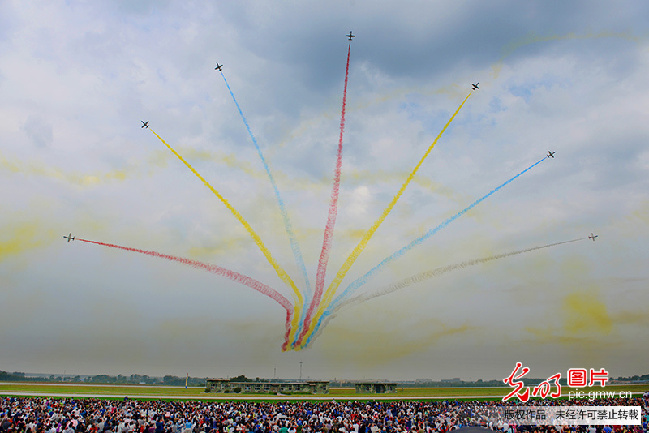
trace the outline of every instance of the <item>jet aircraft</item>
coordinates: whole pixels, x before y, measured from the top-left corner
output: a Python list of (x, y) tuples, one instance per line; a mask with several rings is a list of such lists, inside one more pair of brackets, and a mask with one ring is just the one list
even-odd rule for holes
[(144, 122), (146, 121), (142, 121), (141, 120), (142, 124), (141, 128), (147, 128), (148, 130), (148, 124), (149, 122), (148, 121)]
[(75, 237), (72, 237), (71, 233), (67, 236), (63, 236), (64, 239), (67, 239), (68, 244), (71, 241), (75, 240)]
[(592, 239), (593, 242), (595, 242), (595, 238), (599, 237), (597, 236), (599, 235), (594, 235), (592, 232), (590, 236), (587, 237), (590, 239)]
[(548, 151), (548, 153), (547, 157), (551, 157), (554, 158), (554, 156), (553, 155), (557, 152)]
[(219, 65), (217, 61), (216, 65), (215, 70), (222, 71), (222, 69), (220, 69), (224, 66), (223, 65)]
[(352, 34), (352, 30), (351, 32), (350, 30), (349, 35), (345, 35), (349, 38), (349, 41), (352, 41), (352, 38), (356, 36)]
[(472, 89), (470, 90), (474, 90), (479, 89), (478, 85), (479, 83), (480, 82), (474, 84), (470, 84), (472, 85)]

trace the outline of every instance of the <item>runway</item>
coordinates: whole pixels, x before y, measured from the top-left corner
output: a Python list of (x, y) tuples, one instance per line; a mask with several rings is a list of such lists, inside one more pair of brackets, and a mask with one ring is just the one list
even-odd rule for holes
[(241, 401), (266, 401), (270, 400), (275, 401), (332, 401), (336, 400), (340, 401), (369, 400), (446, 400), (467, 399), (490, 398), (502, 398), (502, 395), (484, 396), (440, 397), (402, 396), (398, 397), (386, 395), (376, 396), (343, 397), (339, 396), (335, 397), (324, 394), (318, 395), (283, 396), (269, 395), (248, 395), (224, 396), (206, 395), (186, 397), (187, 396), (169, 395), (133, 394), (112, 394), (70, 393), (53, 393), (22, 391), (0, 391), (0, 396), (52, 397), (61, 398), (114, 398), (118, 399), (126, 397), (130, 399), (187, 400)]

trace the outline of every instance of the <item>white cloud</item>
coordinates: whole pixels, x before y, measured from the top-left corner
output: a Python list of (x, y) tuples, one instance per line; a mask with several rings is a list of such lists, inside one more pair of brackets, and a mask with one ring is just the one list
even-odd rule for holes
[[(619, 278), (646, 278), (646, 253), (635, 244), (647, 239), (647, 224), (634, 225), (634, 238), (624, 235), (624, 220), (641, 221), (647, 201), (647, 92), (642, 85), (648, 72), (643, 2), (612, 6), (491, 3), (489, 7), (412, 1), (400, 4), (358, 1), (283, 6), (268, 2), (208, 5), (168, 2), (99, 2), (65, 5), (46, 2), (4, 2), (0, 7), (0, 178), (3, 202), (13, 211), (0, 215), (1, 274), (9, 281), (0, 296), (0, 306), (14, 301), (43, 318), (8, 330), (0, 360), (10, 370), (50, 371), (65, 364), (67, 353), (90, 361), (77, 370), (179, 374), (175, 354), (201, 346), (204, 362), (196, 361), (192, 375), (270, 375), (268, 364), (287, 365), (304, 356), (312, 377), (378, 375), (393, 378), (430, 376), (429, 361), (442, 346), (448, 355), (438, 365), (441, 377), (454, 377), (473, 367), (475, 376), (510, 372), (513, 357), (538, 354), (538, 342), (507, 325), (507, 311), (519, 307), (540, 321), (559, 299), (557, 293), (528, 305), (507, 295), (568, 286), (604, 278), (598, 289), (605, 307), (616, 310), (610, 294), (622, 289), (631, 306), (640, 288)], [(493, 195), (391, 265), (361, 289), (367, 294), (399, 278), (448, 264), (601, 232), (596, 244), (577, 243), (447, 275), (433, 281), (440, 298), (415, 290), (391, 297), (384, 311), (369, 302), (336, 318), (307, 352), (280, 353), (284, 316), (276, 303), (248, 289), (193, 269), (92, 245), (55, 243), (60, 233), (198, 259), (246, 273), (291, 298), (291, 294), (234, 215), (148, 130), (139, 128), (142, 119), (184, 156), (251, 225), (277, 260), (296, 281), (301, 281), (271, 187), (255, 149), (221, 76), (213, 68), (218, 61), (274, 174), (297, 235), (310, 277), (314, 281), (328, 209), (337, 148), (348, 30), (358, 35), (351, 47), (341, 191), (327, 284), (469, 92), (469, 83), (480, 80), (480, 90), (473, 93), (344, 281), (341, 290), (385, 257), (464, 208), (554, 149), (558, 153)], [(372, 342), (348, 349), (357, 352), (330, 365), (326, 362), (339, 355), (335, 337), (354, 329), (364, 333), (383, 323), (395, 325), (392, 341), (404, 355), (379, 359), (366, 369), (357, 361)], [(473, 331), (454, 332), (465, 324), (489, 330), (491, 365), (457, 364), (481, 337)], [(136, 348), (138, 355), (121, 364), (112, 356), (101, 366), (101, 350), (87, 358), (73, 341), (105, 340), (117, 351)], [(10, 241), (20, 221), (33, 221), (48, 241), (17, 252)], [(403, 317), (436, 328), (419, 336), (423, 348), (414, 351), (398, 345)], [(64, 355), (54, 354), (37, 334), (42, 321), (58, 323), (50, 336), (67, 334)], [(439, 310), (441, 298), (454, 320), (453, 329), (427, 322), (425, 316)], [(610, 358), (606, 368), (616, 374), (641, 374), (643, 366)], [(221, 371), (213, 371), (212, 347), (230, 347)], [(123, 313), (134, 322), (110, 335), (102, 331)], [(555, 269), (577, 260), (586, 264), (580, 277)], [(98, 322), (84, 334), (88, 313), (104, 302)], [(37, 299), (56, 299), (56, 292), (64, 296), (58, 311)], [(158, 327), (177, 332), (173, 343), (161, 338)], [(73, 301), (84, 314), (63, 316), (69, 307)], [(577, 10), (589, 12), (577, 23), (567, 19)], [(183, 317), (199, 317), (195, 326), (181, 326)], [(236, 370), (243, 358), (250, 360), (249, 372)], [(162, 341), (169, 346), (162, 359), (155, 356)], [(646, 322), (623, 325), (644, 333)], [(619, 262), (629, 250), (638, 251), (632, 261)], [(636, 344), (620, 335), (622, 351)], [(58, 360), (59, 364), (35, 363), (33, 358)], [(482, 289), (490, 296), (465, 297)], [(547, 358), (542, 368), (557, 370)]]

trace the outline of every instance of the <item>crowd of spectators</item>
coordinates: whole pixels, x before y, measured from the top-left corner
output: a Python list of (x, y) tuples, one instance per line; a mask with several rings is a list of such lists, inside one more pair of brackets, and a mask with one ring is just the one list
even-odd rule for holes
[(517, 426), (480, 416), (486, 410), (500, 407), (506, 404), (500, 401), (326, 401), (319, 402), (303, 401), (284, 402), (182, 401), (155, 401), (90, 399), (18, 397), (0, 397), (0, 433), (248, 433), (309, 433), (313, 432), (346, 433), (448, 432), (462, 427), (477, 426), (507, 433), (571, 431), (589, 433), (647, 432), (649, 393), (641, 397), (598, 400), (561, 400), (549, 399), (527, 403), (527, 405), (540, 405), (641, 406), (643, 426), (599, 426), (587, 427)]

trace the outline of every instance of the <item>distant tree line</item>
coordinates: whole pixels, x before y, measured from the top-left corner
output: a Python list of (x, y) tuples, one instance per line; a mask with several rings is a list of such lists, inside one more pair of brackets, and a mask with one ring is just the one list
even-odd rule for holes
[(258, 377), (254, 378), (256, 379), (248, 378), (244, 375), (240, 375), (229, 379), (230, 382), (251, 382), (260, 383), (281, 382), (286, 382), (283, 380), (277, 380), (263, 379)]
[(649, 381), (649, 374), (645, 374), (640, 376), (636, 375), (628, 377), (620, 377), (616, 378), (616, 380), (621, 381), (631, 381), (644, 382)]
[(0, 381), (8, 381), (17, 382), (30, 381), (34, 382), (43, 380), (42, 378), (38, 378), (26, 377), (24, 372), (17, 372), (9, 373), (5, 371), (0, 371)]
[[(451, 388), (464, 387), (501, 387), (508, 386), (501, 380), (486, 380), (479, 379), (475, 381), (466, 381), (458, 379), (447, 379), (438, 381), (428, 380), (406, 381), (386, 381), (389, 382), (397, 383), (399, 388), (442, 388), (447, 387)], [(330, 383), (330, 387), (345, 387), (350, 388), (355, 386), (355, 384), (362, 381), (341, 381), (335, 380)], [(545, 379), (524, 378), (525, 385), (534, 385), (542, 382)], [(373, 380), (369, 380), (366, 382), (376, 382)]]
[[(153, 377), (146, 375), (133, 374), (128, 376), (122, 375), (115, 376), (102, 374), (98, 375), (87, 376), (75, 375), (77, 376), (63, 375), (35, 376), (28, 376), (23, 372), (17, 372), (9, 373), (5, 371), (0, 371), (0, 381), (23, 382), (50, 382), (73, 383), (110, 384), (138, 384), (155, 385), (178, 386), (185, 386), (186, 377), (180, 377), (169, 375), (162, 377)], [(196, 387), (203, 387), (207, 378), (201, 378), (189, 377), (187, 380), (187, 386)]]
[[(509, 387), (502, 379), (498, 380), (486, 380), (480, 379), (473, 381), (467, 381), (459, 379), (447, 379), (438, 381), (428, 380), (404, 381), (387, 381), (397, 383), (399, 388), (443, 388), (484, 387)], [(345, 387), (350, 388), (360, 381), (341, 381), (335, 380), (330, 383), (330, 387)], [(525, 386), (533, 385), (537, 385), (548, 379), (546, 378), (531, 378), (523, 377), (522, 380)], [(559, 382), (563, 386), (567, 386), (567, 378), (561, 377)], [(372, 379), (366, 382), (374, 382)], [(553, 380), (551, 385), (553, 385)]]
[[(176, 386), (185, 386), (186, 382), (188, 386), (203, 387), (207, 378), (189, 377), (180, 377), (172, 375), (166, 375), (163, 377), (154, 377), (147, 375), (132, 374), (128, 376), (119, 374), (115, 376), (103, 374), (87, 376), (78, 375), (74, 376), (70, 375), (44, 375), (40, 376), (34, 375), (27, 376), (25, 372), (15, 372), (11, 373), (4, 371), (0, 371), (0, 381), (24, 382), (51, 382), (74, 383), (107, 384), (140, 384), (153, 385)], [(232, 382), (272, 382), (268, 379), (262, 379), (258, 377), (254, 379), (248, 378), (244, 375), (240, 375), (229, 379)]]

